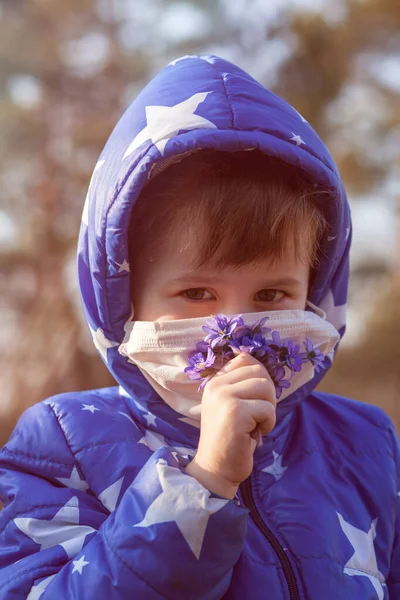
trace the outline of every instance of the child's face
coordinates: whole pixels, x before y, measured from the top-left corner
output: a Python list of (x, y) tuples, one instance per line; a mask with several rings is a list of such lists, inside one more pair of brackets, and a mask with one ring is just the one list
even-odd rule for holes
[(188, 243), (186, 235), (181, 231), (167, 241), (159, 252), (151, 256), (144, 251), (131, 263), (131, 275), (133, 283), (132, 298), (134, 309), (134, 319), (144, 321), (162, 321), (210, 316), (217, 313), (233, 314), (273, 310), (296, 309), (305, 310), (308, 289), (310, 269), (306, 249), (296, 258), (293, 244), (289, 245), (284, 255), (272, 263), (267, 259), (238, 267), (228, 266), (219, 269), (211, 264), (196, 270), (191, 267), (196, 258), (196, 248), (193, 242)]

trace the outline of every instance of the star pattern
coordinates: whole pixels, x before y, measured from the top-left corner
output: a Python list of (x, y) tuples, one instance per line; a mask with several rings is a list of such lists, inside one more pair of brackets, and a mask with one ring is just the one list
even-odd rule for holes
[(274, 477), (276, 481), (280, 479), (288, 468), (282, 466), (282, 455), (280, 455), (273, 450), (273, 463), (270, 465), (262, 469), (262, 471), (268, 473)]
[(94, 176), (97, 172), (103, 165), (105, 162), (105, 160), (99, 160), (95, 166), (92, 174), (87, 193), (83, 210), (82, 215), (82, 223), (84, 223), (87, 227), (88, 225), (89, 208), (90, 198), (90, 192), (91, 188), (94, 178)]
[(149, 444), (147, 440), (143, 437), (137, 442), (141, 444), (142, 444), (151, 450), (152, 450), (152, 449)]
[(156, 416), (150, 413), (146, 413), (144, 416), (144, 418), (146, 421), (147, 425), (155, 425), (156, 420)]
[(167, 446), (165, 439), (162, 435), (146, 429), (142, 438), (137, 442), (145, 445), (154, 452), (155, 451), (162, 447)]
[[(147, 424), (148, 425), (156, 425), (156, 416), (151, 413), (143, 413), (143, 417)], [(137, 425), (133, 419), (128, 415), (121, 411), (117, 412), (125, 417), (133, 424), (137, 427)]]
[(57, 574), (54, 574), (44, 579), (38, 584), (32, 587), (26, 599), (27, 600), (37, 600), (41, 597), (45, 590), (56, 575)]
[(383, 575), (378, 568), (374, 544), (376, 536), (377, 518), (372, 522), (368, 534), (362, 530), (355, 527), (349, 523), (337, 512), (340, 525), (349, 542), (353, 547), (354, 553), (344, 567), (344, 573), (350, 576), (363, 576), (368, 577), (375, 590), (379, 600), (383, 600), (384, 596), (383, 586), (385, 579)]
[(40, 551), (59, 545), (65, 550), (69, 559), (77, 555), (81, 550), (84, 544), (86, 536), (96, 531), (92, 527), (79, 525), (79, 504), (77, 496), (70, 499), (56, 514), (51, 520), (34, 518), (20, 517), (14, 519), (15, 524), (21, 532), (31, 538), (31, 540), (40, 545)]
[(179, 456), (177, 452), (176, 451), (172, 451), (171, 453), (174, 457), (178, 464), (179, 464)]
[(89, 564), (91, 563), (89, 561), (85, 561), (85, 557), (84, 555), (78, 560), (73, 561), (73, 567), (72, 574), (76, 572), (78, 572), (81, 576), (83, 568)]
[(196, 108), (206, 99), (210, 92), (199, 92), (185, 100), (171, 107), (165, 106), (146, 106), (146, 119), (147, 123), (146, 127), (139, 132), (131, 143), (123, 156), (123, 160), (130, 155), (145, 142), (149, 140), (157, 147), (161, 154), (164, 154), (165, 146), (169, 139), (177, 135), (180, 130), (190, 131), (196, 129), (215, 129), (216, 125), (207, 119), (195, 114)]
[(111, 514), (115, 510), (122, 485), (124, 479), (124, 475), (116, 481), (99, 494), (98, 498), (102, 503), (109, 511)]
[(119, 343), (108, 340), (105, 336), (103, 331), (99, 328), (95, 331), (89, 324), (90, 331), (92, 336), (93, 342), (95, 346), (100, 353), (106, 363), (108, 363), (107, 349), (119, 346)]
[(300, 112), (295, 109), (294, 110), (296, 113), (300, 118), (303, 123), (308, 123), (308, 122), (303, 116)]
[(306, 145), (306, 144), (303, 139), (302, 139), (300, 135), (296, 134), (295, 134), (292, 132), (291, 132), (293, 137), (291, 138), (290, 139), (290, 140), (295, 142), (297, 146)]
[(210, 494), (197, 480), (182, 473), (179, 469), (167, 465), (165, 460), (160, 460), (157, 464), (157, 469), (160, 482), (162, 488), (162, 492), (149, 507), (142, 521), (133, 527), (148, 527), (162, 523), (175, 522), (183, 536), (196, 558), (199, 559), (209, 517), (228, 503), (229, 499), (210, 498)]
[(101, 410), (93, 405), (82, 404), (82, 410), (84, 411), (88, 411), (92, 413), (93, 414), (96, 410), (99, 411)]
[(330, 289), (325, 297), (319, 304), (319, 308), (321, 308), (326, 314), (327, 319), (336, 329), (338, 332), (346, 323), (346, 315), (347, 305), (335, 305), (333, 293), (332, 289)]
[(119, 267), (118, 273), (125, 272), (130, 272), (130, 266), (127, 260), (125, 258), (121, 264), (119, 264), (117, 263), (120, 268)]
[(145, 430), (144, 435), (138, 442), (146, 446), (154, 452), (162, 447), (166, 447), (171, 448), (183, 456), (193, 456), (196, 452), (196, 450), (192, 448), (180, 446), (172, 446), (168, 444), (163, 435), (157, 433), (150, 430)]
[(84, 480), (80, 478), (77, 468), (73, 466), (73, 469), (69, 478), (65, 478), (57, 477), (56, 479), (64, 485), (69, 488), (80, 490), (85, 492), (89, 488), (89, 484)]
[(192, 448), (186, 447), (176, 446), (172, 446), (176, 452), (177, 451), (180, 455), (185, 456), (193, 456), (196, 454), (196, 450)]
[(120, 385), (118, 388), (119, 393), (120, 395), (125, 397), (130, 398), (130, 394)]
[(137, 427), (137, 425), (130, 415), (127, 414), (121, 411), (119, 411), (117, 412), (126, 418), (136, 427)]
[(187, 55), (180, 57), (170, 62), (168, 66), (174, 66), (179, 62), (183, 61), (190, 58), (199, 58), (195, 55)]

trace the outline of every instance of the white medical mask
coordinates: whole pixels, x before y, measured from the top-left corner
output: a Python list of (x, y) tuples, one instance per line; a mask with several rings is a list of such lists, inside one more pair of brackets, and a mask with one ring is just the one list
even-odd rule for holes
[[(143, 375), (163, 400), (177, 412), (184, 416), (183, 420), (199, 428), (201, 407), (202, 391), (198, 391), (199, 381), (192, 381), (184, 371), (188, 364), (188, 358), (196, 348), (196, 343), (204, 339), (206, 333), (202, 330), (206, 317), (187, 319), (149, 322), (141, 321), (129, 321), (125, 326), (126, 335), (119, 349), (121, 355), (128, 357), (129, 361), (137, 366)], [(269, 316), (265, 326), (278, 332), (282, 339), (288, 337), (303, 349), (306, 337), (325, 355), (333, 361), (333, 350), (341, 336), (331, 323), (326, 320), (325, 313), (320, 309), (308, 303), (318, 314), (312, 312), (299, 310), (289, 310), (247, 313), (241, 315), (247, 326), (264, 317)], [(310, 362), (306, 362), (300, 371), (293, 375), (290, 388), (282, 390), (280, 402), (314, 377), (314, 367)]]

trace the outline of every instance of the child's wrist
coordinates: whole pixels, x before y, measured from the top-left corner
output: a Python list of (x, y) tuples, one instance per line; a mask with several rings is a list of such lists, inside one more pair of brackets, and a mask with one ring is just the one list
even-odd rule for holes
[(226, 481), (216, 473), (209, 471), (197, 463), (195, 458), (186, 466), (185, 471), (194, 478), (212, 493), (227, 499), (234, 499), (238, 490), (238, 485)]

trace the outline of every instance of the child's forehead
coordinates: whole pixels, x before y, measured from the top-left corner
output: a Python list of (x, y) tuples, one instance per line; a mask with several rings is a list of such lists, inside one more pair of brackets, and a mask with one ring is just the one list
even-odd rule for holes
[[(307, 239), (297, 243), (294, 235), (288, 235), (279, 250), (270, 251), (266, 244), (264, 253), (256, 258), (248, 259), (243, 253), (243, 260), (238, 262), (236, 255), (230, 256), (230, 245), (219, 247), (209, 259), (203, 261), (204, 239), (206, 224), (197, 223), (187, 225), (180, 224), (173, 234), (167, 237), (150, 258), (149, 263), (155, 267), (159, 264), (171, 271), (178, 273), (182, 273), (185, 278), (216, 280), (220, 279), (223, 273), (239, 271), (252, 273), (279, 272), (283, 270), (294, 272), (301, 270), (308, 257), (308, 244)], [(234, 244), (234, 240), (230, 241)]]

